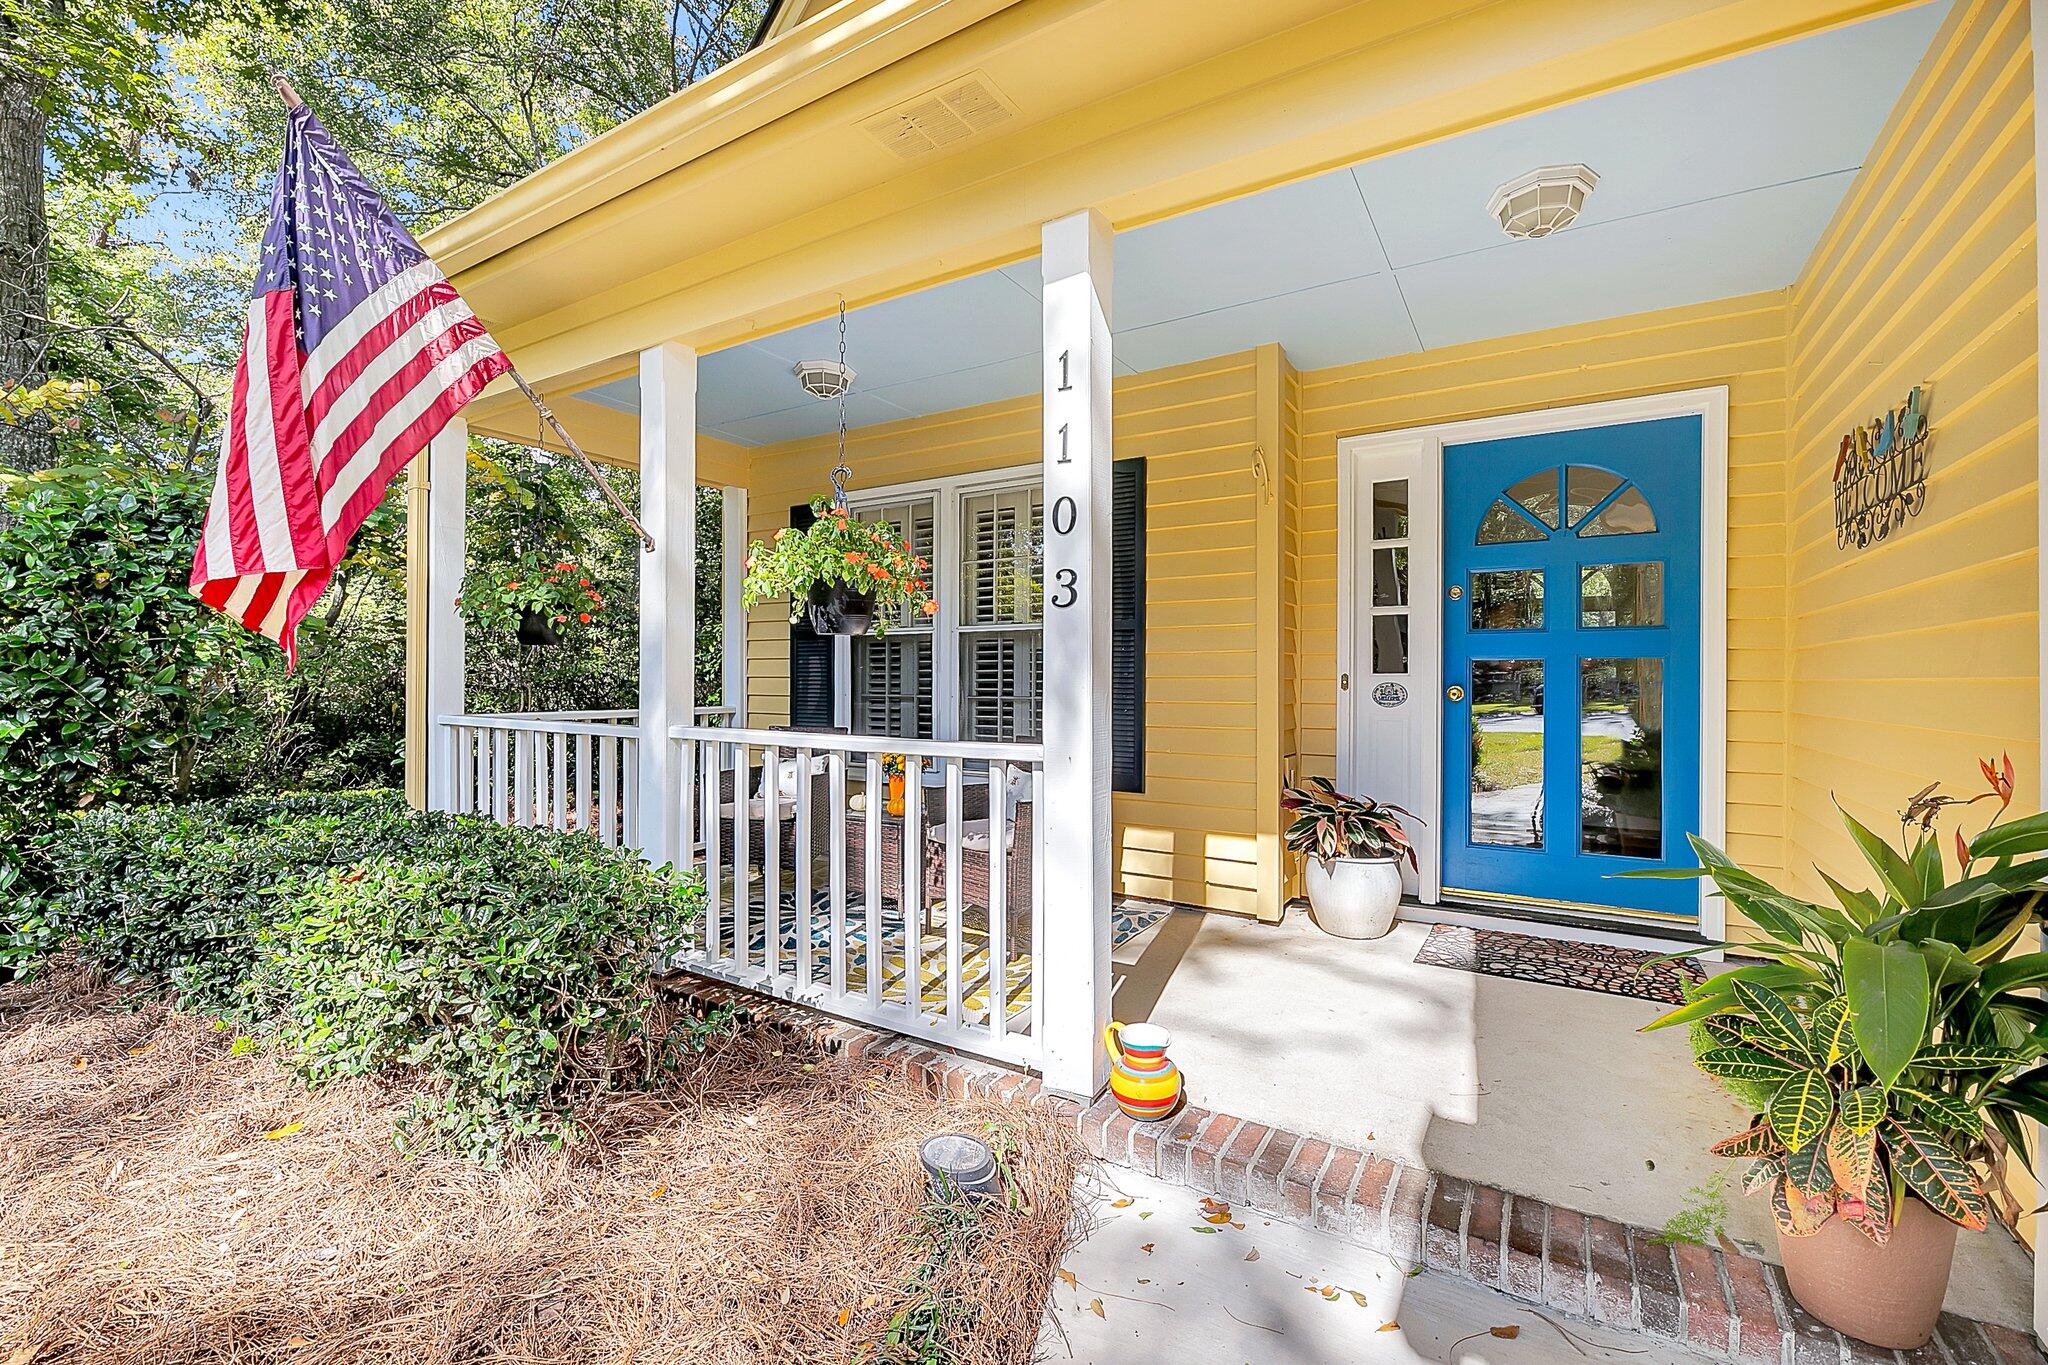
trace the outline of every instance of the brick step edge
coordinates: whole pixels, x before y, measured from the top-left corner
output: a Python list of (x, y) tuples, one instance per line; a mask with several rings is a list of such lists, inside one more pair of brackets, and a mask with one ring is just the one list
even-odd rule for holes
[(1089, 1105), (1044, 1091), (1038, 1077), (714, 982), (682, 976), (662, 985), (707, 1007), (730, 1003), (762, 1023), (808, 1039), (827, 1051), (880, 1063), (935, 1096), (996, 1098), (1057, 1113), (1071, 1121), (1085, 1150), (1098, 1159), (1338, 1236), (1397, 1260), (1604, 1326), (1639, 1331), (1739, 1365), (2038, 1365), (2048, 1361), (2031, 1335), (1944, 1312), (1934, 1340), (1913, 1352), (1886, 1350), (1844, 1335), (1814, 1319), (1793, 1300), (1779, 1265), (1738, 1251), (1662, 1241), (1657, 1233), (1395, 1161), (1345, 1145), (1190, 1105), (1157, 1123), (1132, 1121), (1106, 1093)]

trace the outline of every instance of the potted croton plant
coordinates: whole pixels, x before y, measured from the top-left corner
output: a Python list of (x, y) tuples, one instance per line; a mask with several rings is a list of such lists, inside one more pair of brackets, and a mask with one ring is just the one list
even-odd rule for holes
[(817, 516), (808, 529), (781, 528), (770, 544), (752, 543), (747, 554), (743, 596), (747, 606), (781, 597), (790, 600), (792, 623), (806, 616), (819, 634), (886, 634), (891, 618), (904, 611), (929, 616), (938, 610), (929, 590), (929, 564), (889, 521), (861, 519), (821, 497), (814, 506)]
[[(1767, 959), (1713, 976), (1685, 1004), (1646, 1027), (1693, 1025), (1696, 1064), (1757, 1111), (1749, 1127), (1715, 1146), (1715, 1153), (1749, 1160), (1744, 1188), (1772, 1200), (1787, 1278), (1796, 1299), (1822, 1322), (1881, 1347), (1912, 1350), (1928, 1341), (1941, 1311), (1958, 1230), (1983, 1230), (1989, 1214), (1986, 1178), (2008, 1150), (2025, 1156), (2022, 1119), (2048, 1121), (2048, 1072), (2041, 1067), (2048, 1008), (2032, 991), (2048, 979), (2048, 954), (2018, 949), (2041, 909), (2048, 865), (2048, 814), (2008, 819), (2014, 788), (2012, 764), (1982, 764), (1989, 789), (1972, 798), (1947, 798), (1931, 785), (1908, 804), (1898, 848), (1844, 813), (1849, 832), (1871, 868), (1874, 886), (1858, 891), (1823, 875), (1836, 904), (1819, 903), (1776, 889), (1697, 837), (1693, 844), (1705, 875), (1762, 936), (1762, 942), (1722, 945)], [(1996, 801), (1999, 813), (1974, 838), (1955, 831), (1953, 879), (1935, 826), (1946, 808)]]
[(536, 647), (558, 644), (565, 628), (593, 623), (604, 610), (604, 597), (588, 573), (574, 559), (532, 550), (518, 557), (508, 568), (471, 569), (455, 604), (462, 619), (485, 630), (516, 631), (521, 644)]
[(1317, 925), (1335, 936), (1358, 939), (1380, 938), (1392, 927), (1402, 892), (1401, 860), (1416, 866), (1416, 854), (1400, 821), (1413, 816), (1398, 805), (1340, 793), (1329, 779), (1318, 776), (1283, 789), (1282, 806), (1295, 816), (1284, 836), (1287, 846), (1307, 859), (1303, 878)]

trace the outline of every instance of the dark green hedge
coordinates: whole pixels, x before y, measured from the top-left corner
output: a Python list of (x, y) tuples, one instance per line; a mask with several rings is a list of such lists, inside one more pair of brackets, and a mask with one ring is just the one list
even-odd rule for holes
[(416, 1067), (440, 1078), (439, 1102), (411, 1116), (401, 1140), (437, 1139), (481, 1157), (495, 1157), (511, 1139), (566, 1137), (573, 1101), (597, 1088), (658, 1073), (694, 1039), (650, 1036), (648, 971), (663, 944), (673, 944), (702, 907), (699, 888), (655, 872), (630, 852), (607, 850), (585, 836), (503, 828), (489, 822), (413, 812), (388, 792), (109, 809), (61, 824), (43, 851), (38, 880), (48, 891), (20, 909), (7, 951), (17, 962), (34, 962), (69, 947), (115, 973), (164, 984), (179, 1002), (270, 1035), (288, 1062), (311, 1082)]

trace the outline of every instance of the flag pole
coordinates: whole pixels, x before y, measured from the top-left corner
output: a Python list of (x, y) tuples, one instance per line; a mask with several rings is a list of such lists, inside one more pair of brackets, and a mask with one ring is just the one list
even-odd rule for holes
[[(542, 420), (552, 430), (599, 488), (613, 508), (638, 536), (648, 552), (654, 551), (656, 543), (593, 462), (562, 424), (541, 396), (514, 366), (508, 370), (509, 377), (534, 407)], [(288, 109), (299, 109), (304, 103), (289, 82), (281, 73), (273, 73), (272, 80), (279, 96)]]

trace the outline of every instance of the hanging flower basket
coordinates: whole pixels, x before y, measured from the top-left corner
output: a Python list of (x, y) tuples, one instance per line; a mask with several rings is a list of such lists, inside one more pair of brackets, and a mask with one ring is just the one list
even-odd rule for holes
[(818, 517), (809, 528), (779, 530), (771, 544), (752, 543), (747, 558), (743, 597), (748, 607), (765, 600), (788, 599), (793, 623), (806, 617), (820, 634), (886, 634), (892, 620), (908, 615), (932, 616), (938, 609), (929, 592), (929, 565), (890, 522), (862, 520), (820, 498), (814, 505)]
[(606, 599), (588, 572), (574, 560), (553, 553), (529, 552), (504, 569), (472, 569), (455, 604), (461, 619), (486, 631), (515, 633), (522, 646), (539, 647), (557, 645), (578, 627), (591, 625), (602, 615)]

